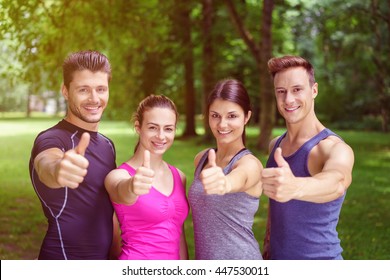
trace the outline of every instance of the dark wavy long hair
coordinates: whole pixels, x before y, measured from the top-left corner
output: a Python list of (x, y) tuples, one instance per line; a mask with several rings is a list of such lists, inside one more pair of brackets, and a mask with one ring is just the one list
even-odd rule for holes
[[(223, 100), (232, 102), (238, 104), (243, 110), (246, 117), (251, 109), (251, 103), (250, 98), (246, 89), (242, 82), (238, 80), (234, 79), (225, 79), (218, 82), (208, 96), (206, 109), (205, 116), (209, 119), (209, 110), (211, 105), (215, 100), (219, 98)], [(242, 137), (245, 146), (246, 135), (245, 126)]]

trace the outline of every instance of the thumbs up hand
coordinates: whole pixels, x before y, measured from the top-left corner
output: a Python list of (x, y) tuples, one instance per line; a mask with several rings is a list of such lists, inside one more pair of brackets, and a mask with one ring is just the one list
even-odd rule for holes
[(76, 153), (84, 157), (86, 149), (87, 149), (90, 141), (90, 137), (89, 133), (85, 132), (82, 135), (78, 145), (74, 149)]
[(208, 194), (217, 194), (222, 195), (227, 193), (231, 191), (231, 186), (221, 167), (218, 167), (216, 163), (216, 155), (214, 149), (210, 149), (208, 153), (208, 160), (210, 167), (202, 171), (200, 175), (200, 179), (204, 187), (205, 192)]
[(150, 167), (150, 152), (147, 150), (145, 150), (144, 153), (143, 163), (137, 170), (132, 180), (132, 192), (137, 195), (143, 195), (149, 193), (154, 179), (155, 173)]
[(275, 161), (278, 167), (272, 168), (264, 168), (262, 171), (262, 178), (263, 188), (264, 194), (273, 199), (280, 202), (286, 202), (296, 197), (299, 190), (299, 187), (294, 183), (296, 178), (292, 172), (290, 167), (287, 161), (283, 158), (282, 154), (282, 150), (279, 146), (275, 151), (274, 156)]
[(68, 187), (73, 189), (77, 188), (84, 179), (87, 173), (87, 169), (89, 165), (89, 161), (84, 157), (86, 149), (87, 149), (90, 141), (90, 136), (88, 132), (83, 133), (77, 146), (73, 149), (69, 150), (65, 152), (63, 158), (60, 160), (55, 169), (55, 177), (58, 184), (64, 187)]
[(282, 155), (282, 150), (279, 146), (275, 151), (274, 158), (279, 168), (280, 167), (285, 167), (290, 168), (288, 162), (286, 161), (285, 160)]

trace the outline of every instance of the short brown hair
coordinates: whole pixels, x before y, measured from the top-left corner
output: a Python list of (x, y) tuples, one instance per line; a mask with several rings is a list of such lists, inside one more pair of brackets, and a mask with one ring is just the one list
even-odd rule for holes
[(73, 75), (75, 71), (89, 70), (94, 73), (100, 71), (104, 72), (108, 74), (108, 82), (110, 82), (112, 76), (111, 73), (111, 66), (109, 62), (107, 57), (98, 51), (87, 50), (85, 51), (81, 51), (72, 53), (64, 60), (63, 67), (63, 81), (66, 88), (69, 89), (70, 84), (73, 78)]
[(307, 72), (309, 79), (309, 81), (311, 86), (315, 84), (314, 68), (311, 63), (307, 60), (301, 57), (288, 55), (289, 56), (277, 57), (271, 58), (268, 62), (268, 67), (269, 71), (272, 76), (273, 79), (277, 73), (286, 69), (296, 67), (303, 67)]

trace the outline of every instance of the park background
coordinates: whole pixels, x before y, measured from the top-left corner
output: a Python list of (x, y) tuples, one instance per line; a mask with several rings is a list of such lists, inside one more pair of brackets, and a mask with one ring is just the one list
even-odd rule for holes
[[(188, 189), (193, 177), (193, 157), (203, 148), (214, 145), (202, 115), (206, 95), (218, 80), (228, 77), (240, 79), (248, 89), (253, 105), (253, 116), (248, 128), (248, 146), (265, 165), (267, 157), (267, 147), (270, 139), (284, 132), (284, 123), (276, 111), (272, 83), (265, 65), (270, 57), (288, 54), (300, 55), (310, 60), (316, 69), (316, 79), (319, 84), (319, 94), (316, 100), (316, 112), (322, 122), (342, 136), (355, 152), (355, 164), (352, 184), (347, 193), (338, 228), (345, 259), (390, 259), (390, 137), (389, 132), (390, 90), (390, 0), (276, 0), (187, 0), (142, 0), (97, 0), (93, 1), (73, 0), (0, 0), (0, 227), (0, 259), (35, 259), (47, 226), (39, 202), (32, 188), (28, 172), (28, 162), (33, 141), (39, 132), (57, 123), (63, 116), (65, 105), (60, 93), (62, 61), (71, 52), (83, 49), (96, 49), (107, 55), (112, 63), (113, 79), (110, 85), (110, 101), (99, 130), (114, 141), (117, 151), (117, 163), (127, 160), (132, 153), (136, 140), (130, 119), (138, 102), (150, 93), (163, 94), (175, 100), (180, 113), (180, 120), (174, 145), (167, 153), (165, 159), (186, 173)], [(263, 195), (255, 221), (254, 232), (262, 248), (268, 203)], [(192, 222), (190, 215), (185, 224), (191, 259), (193, 255)]]

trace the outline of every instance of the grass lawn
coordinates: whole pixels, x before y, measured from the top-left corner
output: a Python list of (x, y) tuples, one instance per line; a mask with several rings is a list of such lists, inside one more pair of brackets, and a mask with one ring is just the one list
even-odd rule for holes
[[(356, 160), (353, 174), (353, 183), (348, 191), (344, 205), (342, 209), (338, 230), (344, 251), (343, 255), (345, 259), (390, 259), (390, 134), (352, 131), (336, 131), (354, 148)], [(0, 259), (33, 259), (37, 257), (41, 242), (46, 229), (46, 224), (39, 201), (34, 192), (29, 177), (28, 164), (31, 148), (37, 133), (57, 123), (59, 119), (36, 118), (28, 120), (19, 118), (9, 119), (2, 118), (0, 122), (1, 157), (0, 164)], [(197, 152), (209, 145), (202, 142), (200, 138), (182, 140), (178, 138), (171, 149), (166, 153), (165, 160), (181, 169), (187, 176), (187, 188), (193, 179), (193, 159)], [(136, 140), (132, 126), (125, 122), (113, 122), (103, 121), (100, 128), (102, 133), (111, 138), (116, 146), (118, 164), (128, 159), (133, 152)], [(262, 246), (267, 212), (267, 198), (263, 196), (255, 221), (254, 229), (256, 238)], [(261, 160), (265, 165), (266, 155), (260, 153), (254, 148), (258, 132), (257, 128), (247, 128), (248, 146)], [(193, 238), (191, 217), (190, 215), (185, 224), (190, 255), (193, 259)], [(282, 133), (283, 129), (275, 129), (273, 134), (278, 135)], [(179, 127), (178, 136), (183, 128)]]

